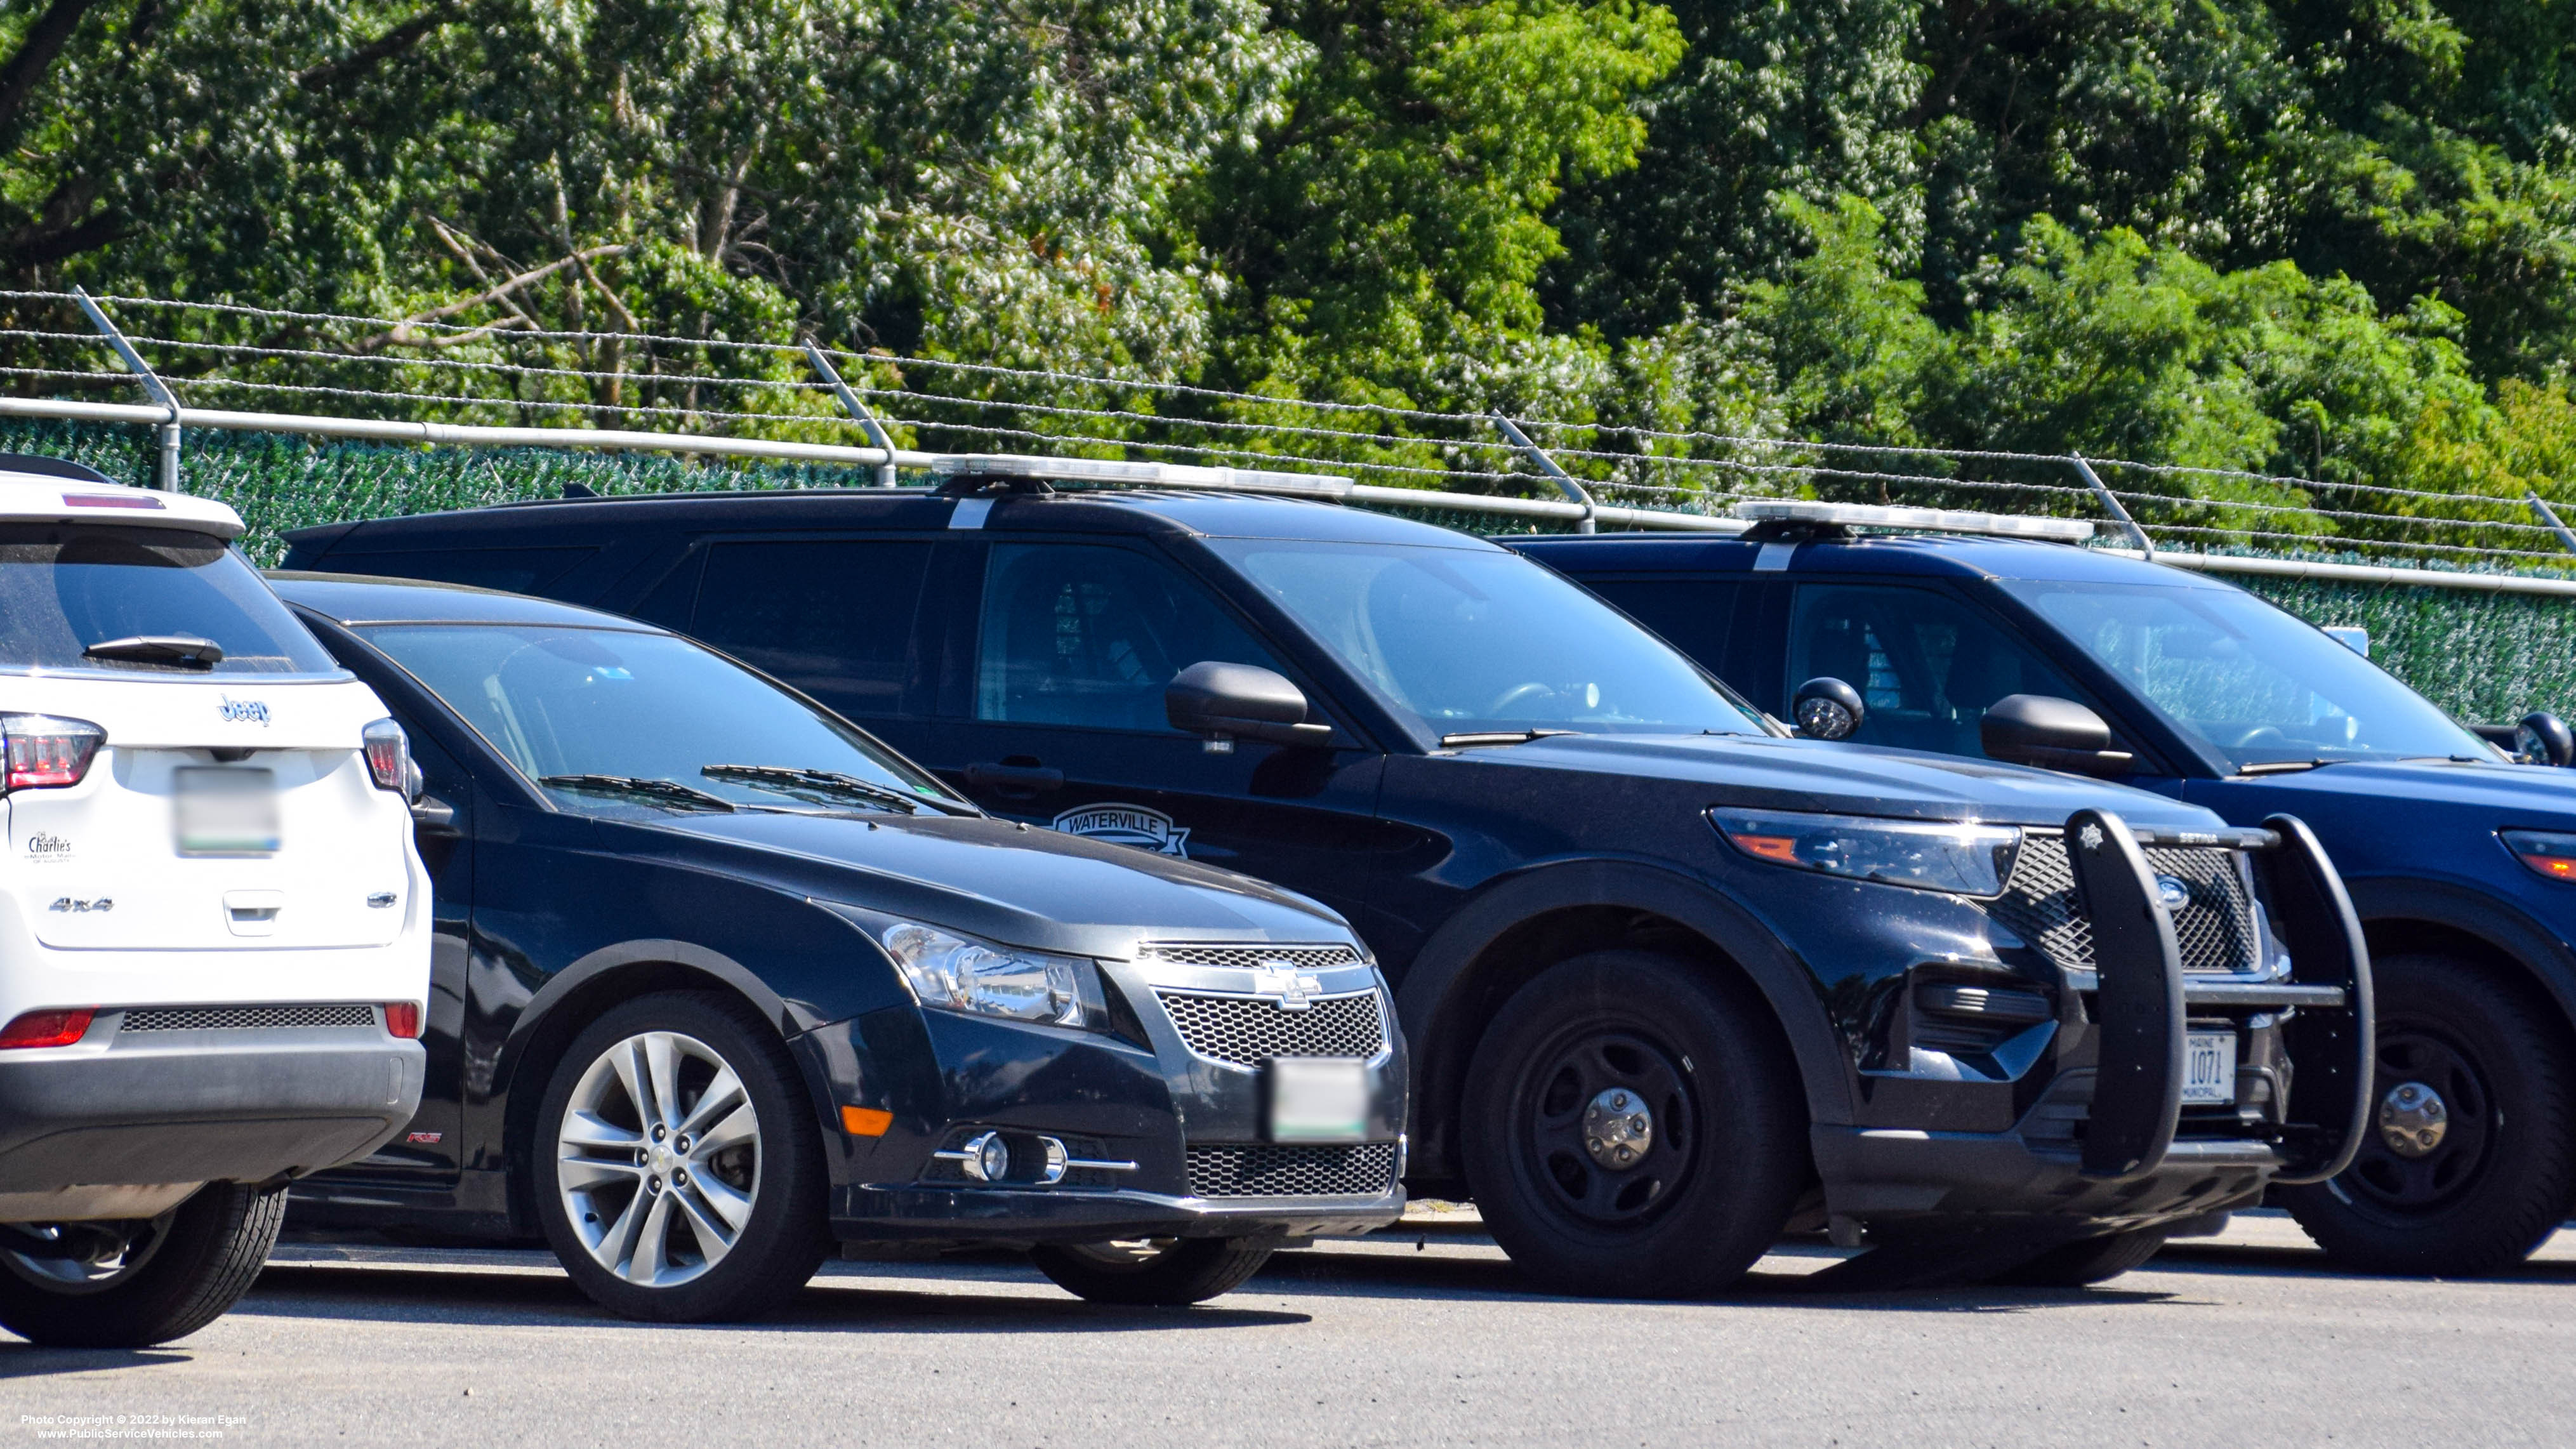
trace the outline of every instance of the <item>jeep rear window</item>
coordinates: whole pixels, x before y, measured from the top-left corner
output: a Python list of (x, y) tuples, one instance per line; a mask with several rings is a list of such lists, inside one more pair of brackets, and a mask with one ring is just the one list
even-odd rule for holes
[[(241, 557), (212, 535), (176, 529), (50, 524), (0, 524), (0, 670), (105, 673), (167, 679), (200, 675), (337, 675), (337, 665)], [(172, 637), (213, 641), (223, 656), (208, 669), (202, 663), (85, 657), (84, 650), (111, 640)]]

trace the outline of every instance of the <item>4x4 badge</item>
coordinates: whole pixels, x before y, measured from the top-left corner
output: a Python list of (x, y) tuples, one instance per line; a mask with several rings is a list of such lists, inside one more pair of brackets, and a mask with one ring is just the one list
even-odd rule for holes
[(237, 700), (227, 695), (222, 697), (220, 707), (221, 718), (229, 722), (255, 722), (264, 727), (270, 723), (271, 716), (269, 706), (262, 701), (250, 700)]
[(1175, 826), (1169, 816), (1149, 808), (1122, 803), (1104, 803), (1058, 814), (1052, 823), (1054, 830), (1127, 845), (1168, 856), (1188, 858), (1186, 847), (1189, 828)]

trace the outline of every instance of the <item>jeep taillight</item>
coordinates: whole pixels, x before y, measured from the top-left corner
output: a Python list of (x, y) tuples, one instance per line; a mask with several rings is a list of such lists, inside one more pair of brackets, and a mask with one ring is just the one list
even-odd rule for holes
[(39, 1048), (64, 1046), (77, 1042), (85, 1035), (95, 1016), (96, 1008), (29, 1010), (0, 1028), (0, 1049)]
[(39, 714), (0, 714), (0, 748), (5, 748), (5, 791), (77, 785), (83, 779), (106, 735), (103, 729), (87, 721)]
[(396, 1038), (416, 1039), (421, 1035), (422, 1009), (418, 1002), (397, 1002), (384, 1005), (384, 1018), (388, 1033)]
[(406, 734), (394, 720), (387, 718), (368, 724), (362, 733), (363, 746), (370, 774), (377, 788), (398, 793), (407, 793), (410, 759)]

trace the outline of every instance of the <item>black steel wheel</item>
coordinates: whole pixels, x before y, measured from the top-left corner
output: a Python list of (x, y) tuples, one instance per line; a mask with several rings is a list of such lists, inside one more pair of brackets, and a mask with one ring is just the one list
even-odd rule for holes
[(2354, 1163), (2330, 1183), (2278, 1190), (2280, 1199), (2307, 1232), (2339, 1262), (2371, 1271), (2460, 1277), (2494, 1273), (2519, 1262), (2555, 1230), (2576, 1194), (2576, 1083), (2558, 1040), (2542, 1027), (2539, 1005), (2487, 967), (2437, 955), (2397, 955), (2373, 963), (2379, 1014), (2373, 1113)]
[(1738, 1279), (1775, 1239), (1808, 1172), (1804, 1141), (1806, 1119), (1795, 1070), (1758, 995), (1709, 968), (1647, 951), (1617, 950), (1588, 954), (1549, 969), (1513, 996), (1491, 1024), (1469, 1067), (1460, 1138), (1470, 1187), (1487, 1225), (1524, 1274), (1553, 1291), (1631, 1297), (1693, 1296), (1717, 1291)]

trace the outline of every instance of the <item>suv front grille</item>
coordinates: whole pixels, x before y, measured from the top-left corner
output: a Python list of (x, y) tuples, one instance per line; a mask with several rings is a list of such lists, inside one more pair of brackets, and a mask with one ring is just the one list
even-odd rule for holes
[[(2152, 872), (2182, 881), (2191, 899), (2171, 913), (2184, 970), (2197, 973), (2244, 973), (2259, 965), (2252, 903), (2235, 854), (2224, 849), (2149, 847), (2143, 853)], [(2054, 963), (2068, 969), (2091, 970), (2095, 964), (2091, 925), (2078, 900), (2072, 864), (2062, 836), (2027, 832), (2004, 893), (1985, 907), (1989, 914), (2035, 945)]]
[(364, 1027), (376, 1024), (376, 1007), (365, 1004), (301, 1004), (289, 1005), (189, 1007), (130, 1009), (124, 1012), (119, 1030), (129, 1032)]
[(1338, 1145), (1235, 1145), (1191, 1146), (1186, 1153), (1191, 1195), (1203, 1198), (1282, 1196), (1380, 1195), (1392, 1189), (1397, 1146), (1390, 1143)]
[(1387, 1035), (1378, 993), (1373, 990), (1346, 995), (1315, 998), (1307, 1010), (1286, 1010), (1273, 999), (1158, 991), (1157, 996), (1189, 1049), (1199, 1056), (1239, 1066), (1254, 1067), (1275, 1057), (1373, 1058), (1386, 1049)]
[(1224, 968), (1311, 971), (1358, 965), (1362, 958), (1356, 950), (1345, 944), (1311, 945), (1241, 945), (1226, 943), (1149, 943), (1141, 948), (1143, 954), (1160, 962), (1174, 965)]

